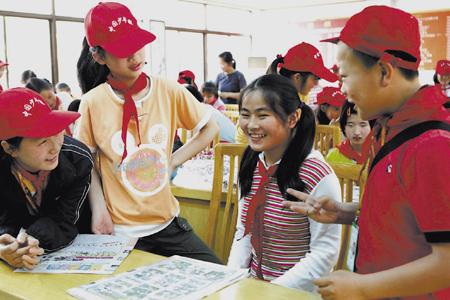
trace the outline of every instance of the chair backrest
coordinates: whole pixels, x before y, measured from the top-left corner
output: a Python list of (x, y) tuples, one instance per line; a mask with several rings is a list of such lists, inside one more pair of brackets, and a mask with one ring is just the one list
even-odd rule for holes
[(225, 104), (225, 107), (226, 111), (233, 111), (238, 112), (239, 110), (238, 104)]
[(320, 151), (324, 157), (328, 154), (329, 150), (337, 146), (341, 141), (341, 131), (338, 126), (326, 125), (316, 125), (316, 131), (314, 141), (314, 148)]
[(239, 117), (239, 112), (237, 111), (225, 111), (225, 115), (236, 125), (238, 123)]
[[(216, 250), (216, 255), (225, 262), (228, 257), (236, 227), (238, 211), (238, 176), (239, 168), (243, 153), (247, 146), (242, 144), (231, 144), (219, 143), (214, 148), (214, 169), (213, 186), (208, 217), (208, 230), (206, 240), (207, 245), (211, 248)], [(224, 169), (229, 170), (227, 177), (226, 192), (224, 192)], [(220, 209), (223, 207), (223, 215)], [(229, 156), (229, 160), (224, 158)], [(221, 217), (219, 220), (219, 212)]]
[[(363, 166), (361, 165), (345, 163), (330, 163), (330, 164), (339, 180), (341, 188), (343, 202), (349, 203), (354, 202), (360, 202), (365, 186), (367, 173), (362, 171)], [(351, 225), (343, 225), (342, 229), (341, 244), (337, 263), (335, 267), (336, 270), (345, 269), (346, 268), (351, 236)], [(357, 195), (353, 194), (357, 191)]]

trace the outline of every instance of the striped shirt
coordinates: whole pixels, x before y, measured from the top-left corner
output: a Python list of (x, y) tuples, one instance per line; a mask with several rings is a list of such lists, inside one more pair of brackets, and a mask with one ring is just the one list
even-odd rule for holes
[[(285, 200), (280, 192), (275, 178), (272, 178), (266, 188), (266, 199), (264, 217), (264, 230), (262, 244), (263, 248), (262, 255), (262, 272), (264, 279), (270, 281), (282, 275), (302, 259), (310, 250), (310, 228), (309, 219), (305, 216), (284, 208), (281, 202)], [(321, 180), (327, 175), (333, 173), (330, 167), (324, 162), (316, 158), (309, 158), (304, 161), (299, 171), (299, 177), (305, 184), (305, 192), (309, 194)], [(257, 168), (255, 168), (250, 194), (243, 198), (243, 202), (241, 214), (241, 222), (245, 224), (246, 217), (250, 202), (257, 191), (261, 180), (261, 176)], [(256, 277), (256, 273), (257, 267), (261, 258), (257, 257), (254, 249), (252, 247), (251, 272), (252, 276)]]

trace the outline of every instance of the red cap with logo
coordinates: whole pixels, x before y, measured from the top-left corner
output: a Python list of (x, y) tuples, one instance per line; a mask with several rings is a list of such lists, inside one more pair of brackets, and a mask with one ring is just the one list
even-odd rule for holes
[(80, 114), (76, 112), (58, 111), (53, 111), (39, 94), (27, 88), (12, 88), (0, 93), (0, 140), (4, 140), (15, 137), (43, 138), (52, 136), (58, 134), (79, 118)]
[(339, 88), (333, 87), (324, 87), (322, 91), (321, 92), (317, 94), (317, 104), (328, 104), (332, 106), (339, 107), (343, 106), (345, 102), (346, 98), (346, 96), (341, 92)]
[(1, 60), (0, 61), (0, 67), (6, 66), (10, 65), (8, 63)]
[(114, 2), (101, 2), (91, 9), (86, 16), (84, 21), (87, 41), (90, 47), (100, 46), (108, 52), (119, 58), (124, 58), (136, 52), (147, 44), (155, 40), (156, 37), (150, 32), (140, 28), (137, 21), (128, 8), (122, 4)]
[(448, 60), (439, 60), (436, 65), (436, 72), (438, 75), (445, 76), (450, 75), (450, 61)]
[(289, 49), (285, 56), (283, 58), (283, 63), (280, 63), (279, 66), (286, 69), (291, 71), (302, 72), (310, 72), (317, 76), (330, 82), (334, 82), (338, 80), (337, 76), (324, 66), (323, 60), (319, 50), (310, 44), (303, 42)]
[[(333, 38), (322, 40), (322, 42), (330, 42), (335, 43), (342, 41), (351, 48), (378, 58), (384, 61), (389, 62), (399, 67), (412, 70), (417, 70), (421, 61), (420, 52), (420, 46), (421, 42), (420, 35), (419, 26), (417, 18), (408, 13), (398, 9), (386, 6), (369, 6), (351, 17), (346, 23), (339, 36)], [(395, 56), (389, 53), (390, 51), (407, 53), (414, 61), (407, 60)]]
[(195, 80), (195, 75), (192, 71), (188, 70), (184, 70), (184, 71), (179, 72), (178, 83), (183, 84), (187, 83), (184, 78), (190, 78), (192, 81), (193, 83)]

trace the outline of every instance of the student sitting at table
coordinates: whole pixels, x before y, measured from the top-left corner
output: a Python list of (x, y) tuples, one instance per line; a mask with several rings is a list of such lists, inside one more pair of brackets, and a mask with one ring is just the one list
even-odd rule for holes
[(340, 88), (332, 87), (324, 87), (322, 91), (317, 94), (317, 103), (319, 106), (317, 110), (316, 119), (318, 124), (323, 125), (337, 125), (342, 111), (342, 106), (344, 105), (346, 98), (344, 94), (340, 90)]
[(336, 176), (319, 152), (312, 149), (315, 131), (314, 115), (310, 107), (300, 100), (296, 89), (290, 80), (280, 75), (265, 75), (252, 82), (243, 92), (239, 106), (241, 116), (239, 122), (249, 141), (249, 145), (243, 156), (239, 174), (239, 179), (242, 197), (239, 203), (239, 212), (237, 228), (228, 263), (230, 267), (251, 268), (251, 276), (285, 286), (310, 291), (314, 290), (313, 279), (328, 274), (336, 263), (340, 239), (340, 226), (317, 223), (306, 216), (296, 214), (283, 208), (282, 202), (286, 199), (286, 189), (295, 187), (316, 197), (327, 196), (337, 201), (341, 201), (340, 185)]
[(364, 164), (367, 159), (370, 143), (370, 139), (368, 139), (371, 129), (370, 121), (362, 120), (358, 113), (354, 103), (346, 101), (342, 109), (342, 112), (339, 121), (340, 127), (346, 139), (340, 144), (329, 152), (326, 158), (327, 162), (332, 163), (339, 163)]
[(205, 105), (206, 104), (210, 105), (219, 111), (223, 113), (227, 110), (224, 103), (220, 98), (219, 99), (217, 86), (212, 82), (205, 82), (202, 87), (202, 94)]
[(74, 112), (53, 111), (39, 94), (23, 87), (7, 90), (0, 94), (0, 184), (2, 188), (0, 192), (0, 258), (12, 266), (32, 268), (38, 263), (37, 255), (43, 254), (42, 250), (53, 251), (60, 249), (70, 244), (78, 234), (77, 225), (89, 224), (90, 222), (80, 217), (90, 185), (91, 173), (93, 162), (88, 148), (80, 142), (63, 135), (63, 130), (81, 115)]

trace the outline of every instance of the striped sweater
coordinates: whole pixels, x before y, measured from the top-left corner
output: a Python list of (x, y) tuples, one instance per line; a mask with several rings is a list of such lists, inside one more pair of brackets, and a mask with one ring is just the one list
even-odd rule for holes
[[(321, 251), (312, 247), (312, 242), (317, 242), (318, 235), (317, 229), (323, 233), (326, 239), (330, 239), (331, 246), (326, 250), (325, 263), (324, 273), (329, 272), (334, 265), (338, 250), (339, 242), (339, 225), (326, 225), (317, 223), (304, 216), (283, 207), (281, 203), (285, 200), (280, 192), (275, 178), (272, 178), (266, 188), (266, 200), (264, 216), (264, 226), (262, 260), (262, 272), (264, 279), (276, 283), (276, 279), (282, 279), (283, 275), (292, 269), (313, 252)], [(260, 258), (256, 254), (250, 243), (250, 237), (243, 237), (243, 230), (250, 202), (258, 189), (261, 179), (258, 168), (255, 168), (250, 194), (240, 200), (238, 229), (235, 238), (229, 260), (229, 265), (236, 267), (250, 267), (252, 276), (256, 277), (256, 271)], [(306, 158), (299, 171), (299, 176), (306, 185), (305, 192), (309, 194), (316, 192), (319, 185), (324, 186), (320, 190), (334, 190), (338, 192), (326, 193), (336, 200), (340, 201), (340, 190), (338, 181), (332, 170), (319, 153), (315, 151)], [(241, 257), (249, 257), (248, 262), (237, 263)], [(324, 230), (323, 225), (332, 228), (332, 231)], [(292, 287), (299, 287), (295, 284), (280, 284)], [(314, 273), (314, 269), (306, 271), (303, 267), (303, 272)], [(311, 287), (300, 286), (299, 288), (311, 290)], [(262, 154), (260, 160), (264, 163)]]

